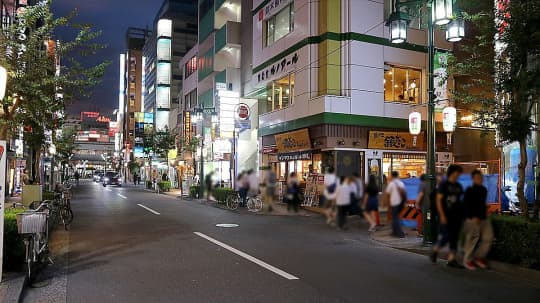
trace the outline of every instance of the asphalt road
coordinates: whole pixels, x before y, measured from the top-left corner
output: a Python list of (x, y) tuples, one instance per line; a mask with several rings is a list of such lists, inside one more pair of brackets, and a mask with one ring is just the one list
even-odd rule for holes
[[(70, 232), (56, 232), (54, 249), (59, 255), (57, 264), (49, 269), (47, 286), (27, 289), (23, 302), (281, 302), (487, 302), (537, 302), (540, 298), (540, 284), (492, 271), (469, 272), (464, 270), (446, 268), (443, 264), (433, 265), (423, 256), (378, 245), (369, 238), (365, 222), (354, 222), (348, 231), (343, 232), (330, 228), (317, 216), (270, 216), (231, 212), (192, 201), (183, 201), (174, 197), (146, 192), (140, 188), (128, 187), (103, 187), (95, 183), (83, 182), (76, 190), (73, 205), (75, 219)], [(240, 226), (231, 228), (215, 227), (220, 223), (234, 223)]]

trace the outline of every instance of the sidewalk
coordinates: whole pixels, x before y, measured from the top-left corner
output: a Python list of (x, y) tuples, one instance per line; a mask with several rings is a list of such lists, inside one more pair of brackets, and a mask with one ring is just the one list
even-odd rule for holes
[[(415, 230), (408, 229), (404, 228), (404, 232), (408, 235), (404, 238), (396, 238), (391, 235), (391, 226), (387, 224), (376, 231), (370, 234), (371, 239), (379, 244), (396, 249), (402, 250), (427, 256), (426, 257), (426, 262), (431, 262), (427, 259), (432, 249), (431, 245), (423, 245), (423, 237), (418, 237)], [(535, 270), (516, 265), (490, 260), (489, 263), (491, 270), (507, 275), (511, 275), (524, 280), (534, 283), (538, 283), (540, 280), (540, 271)], [(443, 250), (439, 255), (440, 258), (446, 260), (448, 252), (447, 250)], [(458, 254), (458, 259), (460, 259), (461, 254)]]
[[(298, 213), (292, 212), (287, 211), (287, 205), (280, 203), (275, 203), (272, 212), (269, 212), (265, 203), (262, 211), (254, 212), (250, 211), (246, 208), (239, 208), (235, 210), (230, 210), (231, 211), (242, 213), (258, 215), (264, 215), (287, 216), (304, 216), (308, 217), (311, 216), (316, 215), (312, 208), (307, 209), (302, 207), (299, 209)], [(172, 189), (168, 192), (163, 192), (163, 194), (175, 197), (187, 201), (191, 201), (219, 208), (226, 210), (229, 210), (227, 207), (225, 203), (219, 202), (213, 199), (211, 199), (209, 203), (206, 199), (191, 198), (187, 196), (181, 196), (181, 191), (176, 189)]]
[(20, 301), (26, 280), (24, 273), (4, 273), (2, 278), (2, 282), (0, 284), (0, 302), (5, 303), (16, 303)]

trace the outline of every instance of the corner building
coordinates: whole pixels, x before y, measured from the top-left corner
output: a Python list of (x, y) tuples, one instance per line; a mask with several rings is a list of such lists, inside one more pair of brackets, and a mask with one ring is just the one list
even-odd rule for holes
[[(325, 167), (335, 167), (339, 175), (351, 175), (357, 171), (365, 180), (370, 173), (379, 176), (381, 180), (393, 170), (399, 171), (401, 176), (418, 176), (426, 170), (426, 152), (425, 131), (415, 138), (408, 131), (408, 114), (417, 109), (426, 120), (427, 86), (427, 63), (426, 32), (418, 28), (419, 20), (412, 20), (407, 43), (398, 45), (389, 43), (389, 28), (384, 24), (391, 12), (391, 1), (375, 0), (344, 0), (322, 1), (294, 0), (254, 0), (252, 13), (253, 27), (253, 44), (251, 88), (246, 97), (257, 99), (259, 118), (259, 147), (260, 166), (271, 166), (282, 180), (291, 172), (296, 171), (301, 177), (311, 173), (323, 173)], [(437, 113), (437, 149), (441, 167), (453, 158), (441, 126), (442, 114)], [(452, 45), (445, 41), (444, 32), (436, 30), (435, 45), (441, 51), (450, 50)]]

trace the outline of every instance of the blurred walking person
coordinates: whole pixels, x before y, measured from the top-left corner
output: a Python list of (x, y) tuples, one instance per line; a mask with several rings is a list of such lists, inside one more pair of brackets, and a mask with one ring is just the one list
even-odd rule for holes
[(241, 199), (241, 206), (244, 207), (246, 206), (247, 198), (247, 194), (249, 187), (248, 181), (247, 178), (247, 174), (244, 170), (238, 175), (237, 179), (237, 183), (239, 195)]
[(259, 181), (255, 172), (253, 169), (249, 169), (247, 173), (248, 192), (248, 196), (250, 197), (254, 197), (258, 195), (259, 193)]
[(376, 175), (370, 175), (369, 178), (364, 195), (363, 202), (364, 218), (371, 224), (368, 231), (373, 232), (376, 230), (376, 217), (379, 207), (379, 188), (377, 182)]
[(337, 224), (339, 229), (344, 230), (346, 222), (346, 218), (349, 207), (350, 209), (351, 202), (356, 194), (356, 185), (351, 177), (342, 177), (341, 182), (338, 186), (336, 195), (337, 217)]
[(286, 196), (287, 202), (287, 209), (289, 212), (292, 208), (295, 212), (298, 212), (300, 201), (300, 190), (299, 183), (296, 172), (292, 172), (289, 177), (287, 181), (287, 192)]
[(263, 181), (263, 185), (265, 186), (264, 191), (264, 201), (268, 206), (268, 211), (270, 212), (273, 210), (274, 206), (274, 197), (276, 188), (276, 184), (277, 180), (276, 173), (269, 167), (267, 167)]
[(324, 213), (327, 219), (326, 223), (331, 224), (335, 219), (335, 207), (336, 191), (339, 184), (339, 180), (334, 171), (334, 167), (329, 167), (324, 177), (324, 193), (323, 191), (325, 213)]
[(403, 207), (406, 202), (406, 195), (405, 186), (403, 182), (399, 179), (399, 174), (397, 171), (393, 171), (392, 173), (385, 191), (385, 195), (386, 195), (390, 205), (392, 214), (392, 235), (395, 237), (404, 238), (405, 234), (401, 227), (400, 217), (400, 213)]
[(462, 172), (461, 166), (457, 165), (449, 165), (447, 172), (447, 180), (441, 183), (438, 188), (436, 196), (436, 206), (440, 222), (438, 242), (434, 247), (430, 258), (433, 263), (436, 263), (437, 257), (440, 250), (448, 244), (450, 247), (450, 252), (448, 256), (448, 266), (453, 267), (460, 267), (456, 259), (457, 248), (460, 230), (462, 222), (462, 208), (461, 197), (463, 193), (462, 187), (458, 182), (458, 178)]
[(470, 270), (474, 270), (478, 267), (484, 269), (488, 267), (487, 263), (485, 259), (491, 247), (494, 236), (492, 226), (487, 217), (487, 207), (486, 203), (487, 197), (487, 190), (483, 183), (483, 178), (482, 173), (478, 170), (474, 170), (472, 174), (473, 185), (467, 188), (464, 195), (464, 206), (465, 214), (464, 230), (466, 234), (464, 248), (464, 267)]
[(421, 215), (417, 216), (417, 236), (420, 236), (419, 237), (423, 235), (423, 207), (424, 199), (426, 196), (426, 176), (427, 175), (423, 174), (420, 177), (420, 183), (418, 187), (417, 196), (417, 198), (415, 204), (416, 209)]

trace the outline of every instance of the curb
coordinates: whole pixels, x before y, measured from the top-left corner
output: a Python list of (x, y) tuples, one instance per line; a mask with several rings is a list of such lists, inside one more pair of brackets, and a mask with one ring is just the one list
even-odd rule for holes
[(18, 273), (12, 275), (8, 275), (8, 277), (3, 277), (5, 278), (0, 286), (0, 291), (3, 287), (4, 291), (4, 297), (0, 299), (1, 302), (10, 303), (16, 303), (21, 302), (24, 288), (27, 283), (26, 275)]

